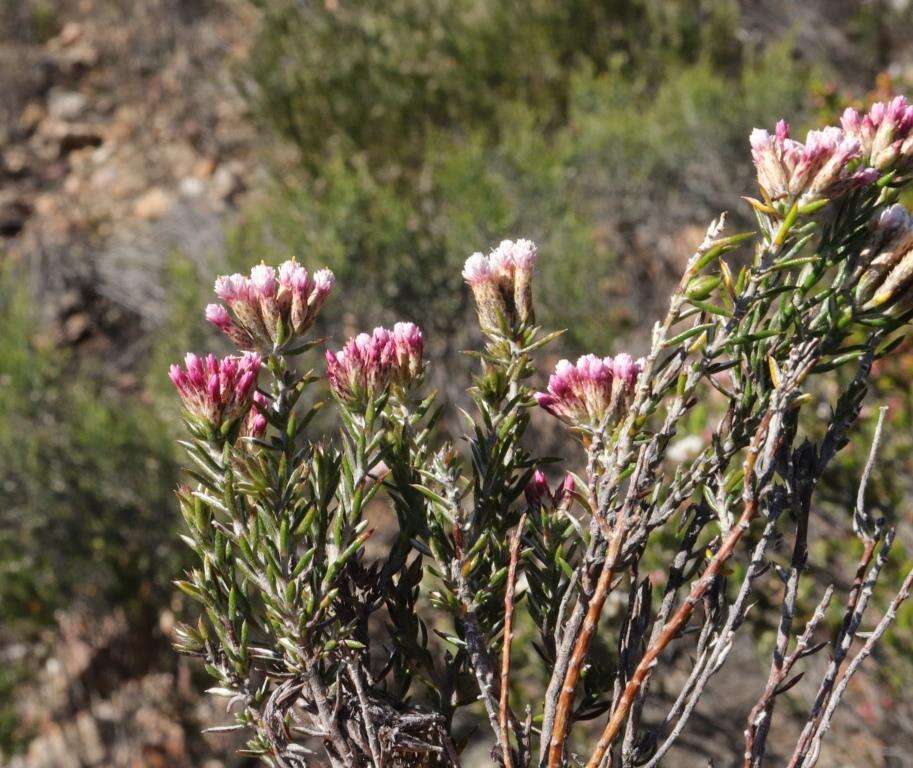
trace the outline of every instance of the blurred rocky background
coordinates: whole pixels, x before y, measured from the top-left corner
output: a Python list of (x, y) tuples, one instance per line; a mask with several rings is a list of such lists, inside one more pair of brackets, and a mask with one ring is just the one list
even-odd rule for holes
[[(182, 353), (220, 344), (199, 322), (212, 278), (220, 270), (295, 254), (310, 266), (329, 265), (338, 275), (338, 300), (323, 320), (335, 336), (402, 316), (426, 327), (434, 381), (447, 397), (459, 401), (473, 331), (458, 270), (466, 255), (510, 235), (531, 237), (542, 245), (537, 297), (543, 322), (568, 329), (559, 352), (638, 350), (688, 252), (720, 209), (743, 218), (737, 196), (753, 192), (747, 133), (787, 115), (799, 130), (832, 118), (843, 107), (913, 86), (913, 7), (905, 0), (361, 0), (0, 0), (0, 765), (18, 768), (163, 767), (213, 768), (243, 765), (226, 737), (200, 734), (222, 715), (199, 694), (206, 685), (198, 670), (169, 651), (168, 632), (185, 607), (169, 584), (183, 566), (171, 489), (177, 481), (177, 411), (163, 372)], [(822, 766), (913, 766), (913, 702), (909, 702), (913, 616), (907, 612), (873, 672), (856, 685), (846, 726), (829, 741)], [(749, 679), (762, 680), (760, 656), (747, 647), (715, 702), (705, 708), (675, 765), (703, 765), (697, 755), (716, 754), (724, 766), (738, 753), (741, 721), (730, 714), (751, 705)], [(881, 372), (893, 424), (876, 501), (889, 513), (910, 519), (911, 358), (908, 352)], [(859, 459), (852, 449), (833, 484), (832, 515), (839, 515)], [(816, 556), (835, 571), (851, 556), (834, 526), (832, 542)], [(797, 709), (806, 705), (801, 684), (792, 695)], [(771, 640), (758, 630), (759, 649)]]

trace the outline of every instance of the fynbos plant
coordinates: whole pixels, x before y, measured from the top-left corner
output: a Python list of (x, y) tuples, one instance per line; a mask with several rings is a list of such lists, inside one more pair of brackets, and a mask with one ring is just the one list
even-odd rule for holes
[[(744, 766), (761, 765), (778, 698), (794, 684), (810, 656), (829, 650), (824, 673), (788, 766), (812, 766), (848, 683), (909, 594), (911, 573), (873, 630), (862, 633), (864, 614), (894, 538), (893, 529), (866, 511), (865, 492), (881, 433), (878, 429), (848, 527), (861, 543), (861, 556), (845, 596), (829, 586), (811, 611), (799, 599), (807, 567), (815, 487), (860, 415), (872, 362), (895, 348), (911, 315), (908, 298), (913, 277), (913, 225), (896, 200), (913, 173), (913, 108), (900, 98), (795, 142), (784, 122), (750, 137), (762, 199), (747, 198), (758, 220), (754, 231), (725, 235), (723, 216), (713, 223), (688, 265), (644, 358), (587, 356), (558, 363), (546, 386), (538, 387), (534, 356), (557, 337), (535, 326), (532, 295), (536, 248), (530, 241), (503, 242), (489, 254), (473, 254), (464, 265), (485, 340), (473, 386), (465, 452), (434, 438), (439, 409), (423, 385), (423, 333), (409, 322), (359, 335), (326, 356), (326, 377), (341, 420), (337, 437), (310, 437), (309, 425), (319, 405), (304, 395), (322, 376), (297, 370), (294, 361), (318, 343), (307, 335), (334, 282), (327, 270), (312, 274), (294, 261), (219, 279), (207, 316), (241, 349), (242, 357), (188, 359), (171, 374), (186, 407), (191, 484), (178, 490), (188, 543), (200, 562), (178, 586), (204, 607), (199, 623), (178, 629), (177, 649), (202, 658), (237, 725), (249, 733), (247, 752), (274, 766), (458, 766), (465, 739), (454, 727), (458, 710), (473, 706), (490, 729), (492, 766), (658, 766), (684, 730), (708, 683), (726, 661), (756, 590), (767, 590), (780, 609), (768, 681), (744, 721)], [(536, 407), (557, 418), (580, 447), (565, 458), (570, 472), (553, 488), (543, 471), (557, 461), (538, 456), (525, 434)], [(670, 646), (685, 650), (691, 665), (665, 716), (643, 720), (651, 683), (668, 667)], [(675, 461), (668, 450), (698, 403), (713, 415), (712, 436), (693, 457)], [(526, 669), (522, 686), (511, 682), (516, 627), (538, 633), (539, 677)], [(792, 551), (780, 588), (771, 584), (771, 556), (784, 545)], [(393, 530), (373, 531), (368, 510), (385, 505), (395, 514)], [(802, 416), (835, 391), (825, 422)], [(825, 616), (839, 602), (837, 630), (829, 636)], [(620, 607), (610, 621), (602, 614), (613, 591)], [(386, 542), (368, 553), (371, 536)], [(580, 723), (602, 719), (596, 732)]]

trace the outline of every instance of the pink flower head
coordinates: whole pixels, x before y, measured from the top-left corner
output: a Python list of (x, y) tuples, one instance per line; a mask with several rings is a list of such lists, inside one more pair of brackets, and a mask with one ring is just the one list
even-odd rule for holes
[(246, 301), (250, 299), (252, 292), (252, 287), (248, 278), (240, 274), (236, 273), (231, 275), (221, 276), (216, 279), (214, 287), (216, 295), (225, 302)]
[(320, 270), (312, 276), (305, 268), (293, 259), (282, 264), (278, 269), (262, 264), (252, 267), (249, 278), (239, 274), (219, 277), (215, 284), (216, 295), (228, 306), (218, 310), (219, 305), (210, 305), (207, 309), (206, 317), (243, 349), (259, 349), (266, 352), (293, 347), (313, 324), (317, 314), (333, 286), (333, 274), (328, 270)]
[(253, 340), (249, 333), (234, 322), (231, 315), (224, 305), (214, 303), (207, 305), (205, 311), (205, 318), (226, 335), (240, 348), (245, 349), (253, 346)]
[(530, 240), (521, 239), (511, 244), (510, 251), (513, 268), (513, 297), (517, 315), (522, 322), (532, 321), (533, 317), (532, 296), (532, 279), (538, 252), (536, 245)]
[(615, 378), (629, 388), (633, 388), (639, 373), (643, 367), (643, 359), (636, 361), (628, 353), (621, 353), (615, 356), (612, 365)]
[(322, 306), (335, 284), (335, 277), (333, 272), (328, 269), (320, 269), (313, 275), (314, 283), (313, 288), (308, 299), (309, 310), (316, 316), (316, 314)]
[(373, 335), (362, 333), (350, 339), (341, 351), (335, 353), (328, 350), (326, 354), (328, 380), (335, 395), (342, 401), (350, 405), (364, 405), (371, 395), (377, 394), (376, 389), (380, 367), (380, 360), (384, 355), (386, 340), (377, 332), (382, 329), (376, 329)]
[(311, 283), (310, 276), (307, 269), (294, 260), (289, 260), (280, 265), (278, 272), (278, 277), (279, 283), (285, 295), (290, 296), (296, 293), (308, 295), (311, 289)]
[(913, 105), (908, 104), (907, 99), (901, 95), (886, 103), (878, 102), (872, 105), (867, 113), (862, 115), (855, 110), (847, 108), (841, 118), (841, 125), (845, 133), (859, 142), (863, 159), (866, 163), (883, 172), (902, 165), (907, 166), (913, 156)]
[(422, 368), (423, 338), (420, 329), (412, 323), (397, 323), (393, 331), (381, 327), (375, 328), (372, 334), (362, 333), (348, 340), (340, 352), (326, 351), (327, 376), (331, 389), (340, 401), (353, 408), (363, 408), (373, 398), (378, 396), (392, 386), (406, 389), (420, 376)]
[(804, 144), (790, 138), (789, 124), (781, 120), (777, 125), (773, 135), (762, 129), (754, 129), (749, 137), (759, 185), (769, 199), (775, 201), (784, 198), (807, 201), (822, 198), (834, 198), (853, 188), (871, 183), (873, 176), (866, 168), (854, 173), (850, 168), (862, 155), (859, 140), (838, 128), (831, 126), (819, 131), (809, 131)]
[(538, 253), (537, 246), (532, 241), (525, 239), (520, 239), (515, 241), (512, 248), (514, 265), (517, 270), (532, 272), (535, 265)]
[(633, 394), (636, 379), (643, 366), (641, 361), (634, 362), (629, 355), (622, 354), (613, 359), (586, 355), (579, 358), (576, 365), (567, 360), (561, 360), (550, 378), (547, 391), (536, 393), (535, 398), (538, 404), (549, 412), (574, 426), (589, 429), (596, 429), (614, 423), (618, 420)]
[(498, 328), (503, 320), (508, 317), (508, 305), (505, 298), (505, 293), (502, 289), (503, 277), (496, 269), (489, 257), (477, 252), (471, 255), (464, 264), (463, 277), (472, 290), (477, 307), (480, 322), (484, 329), (491, 329)]
[(522, 323), (531, 322), (533, 318), (531, 282), (538, 250), (532, 241), (520, 239), (516, 241), (504, 240), (487, 256), (481, 253), (475, 253), (466, 260), (462, 275), (472, 289), (483, 328), (496, 329), (505, 321), (512, 326), (517, 321)]
[(247, 414), (251, 404), (261, 363), (260, 355), (247, 353), (241, 357), (227, 357), (219, 359), (212, 355), (202, 358), (190, 353), (185, 357), (185, 369), (176, 364), (170, 367), (169, 376), (177, 390), (190, 417), (218, 433), (226, 426), (230, 427)]

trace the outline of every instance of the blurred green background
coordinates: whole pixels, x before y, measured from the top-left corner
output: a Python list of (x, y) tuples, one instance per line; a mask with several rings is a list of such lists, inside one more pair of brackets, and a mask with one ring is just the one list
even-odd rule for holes
[[(319, 329), (338, 343), (350, 332), (404, 317), (425, 327), (434, 383), (449, 400), (460, 401), (476, 331), (459, 272), (465, 256), (507, 237), (527, 236), (541, 245), (536, 305), (543, 324), (567, 329), (559, 353), (639, 351), (686, 257), (718, 211), (729, 210), (736, 227), (747, 219), (738, 195), (754, 193), (747, 132), (786, 115), (797, 131), (831, 119), (845, 106), (902, 91), (913, 80), (912, 9), (906, 0), (793, 2), (769, 0), (384, 0), (249, 0), (0, 0), (0, 236), (0, 746), (10, 766), (237, 766), (227, 743), (197, 735), (211, 713), (195, 694), (202, 686), (168, 648), (167, 629), (183, 608), (170, 586), (182, 563), (171, 490), (178, 481), (178, 413), (163, 372), (187, 349), (220, 348), (200, 317), (215, 273), (297, 255), (306, 265), (332, 267), (339, 284)], [(900, 745), (913, 745), (913, 701), (903, 707), (913, 617), (908, 614), (854, 703), (856, 729), (841, 737), (855, 765), (903, 765)], [(913, 454), (909, 352), (884, 369), (877, 389), (894, 407), (874, 503), (907, 522)], [(823, 582), (856, 553), (845, 537), (845, 502), (854, 495), (860, 450), (850, 450), (827, 491), (821, 514), (828, 543), (818, 553)]]

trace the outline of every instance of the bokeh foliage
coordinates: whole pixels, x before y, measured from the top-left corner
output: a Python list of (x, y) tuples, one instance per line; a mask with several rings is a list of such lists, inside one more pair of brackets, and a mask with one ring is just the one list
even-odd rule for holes
[(5, 500), (0, 516), (0, 618), (5, 630), (39, 628), (52, 620), (55, 609), (76, 603), (106, 609), (115, 604), (132, 611), (150, 599), (159, 604), (168, 592), (169, 566), (175, 565), (170, 535), (174, 515), (169, 485), (178, 477), (168, 431), (149, 401), (125, 399), (105, 385), (98, 360), (81, 360), (55, 346), (40, 324), (28, 291), (7, 268), (0, 279), (0, 381), (0, 474)]
[[(181, 558), (173, 539), (175, 516), (171, 487), (179, 477), (171, 432), (151, 401), (141, 393), (128, 396), (106, 384), (104, 361), (61, 350), (42, 321), (21, 272), (8, 265), (0, 271), (0, 480), (3, 502), (0, 512), (0, 647), (3, 651), (0, 676), (0, 755), (14, 751), (25, 736), (17, 711), (16, 688), (32, 680), (42, 661), (41, 645), (34, 643), (52, 626), (62, 608), (98, 618), (118, 609), (138, 632), (154, 627), (160, 608), (171, 599), (171, 580)], [(142, 669), (150, 659), (136, 660)]]
[(568, 328), (571, 348), (605, 349), (614, 334), (639, 322), (645, 299), (661, 300), (641, 278), (663, 265), (648, 246), (714, 214), (724, 200), (747, 190), (746, 132), (782, 112), (801, 116), (814, 77), (810, 66), (797, 61), (789, 39), (750, 46), (740, 42), (738, 4), (724, 0), (691, 3), (623, 2), (600, 3), (487, 0), (398, 0), (352, 4), (263, 3), (262, 23), (250, 61), (253, 112), (293, 150), (294, 163), (277, 163), (271, 195), (250, 209), (236, 239), (236, 262), (247, 263), (253, 253), (275, 262), (290, 251), (334, 268), (350, 301), (346, 308), (355, 322), (373, 322), (403, 313), (444, 337), (466, 326), (465, 293), (460, 290), (459, 266), (469, 253), (505, 236), (535, 238), (544, 253), (539, 303), (545, 323)]

